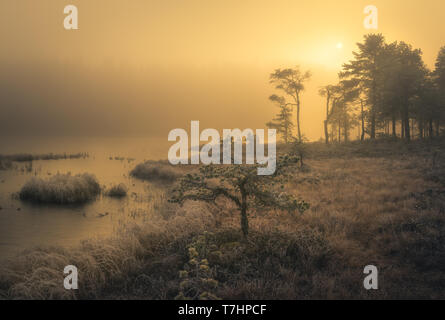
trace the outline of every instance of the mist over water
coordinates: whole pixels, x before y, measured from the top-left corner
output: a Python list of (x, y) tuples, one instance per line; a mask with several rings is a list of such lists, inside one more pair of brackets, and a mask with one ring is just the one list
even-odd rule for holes
[[(343, 0), (186, 0), (93, 0), (0, 0), (0, 299), (85, 299), (222, 300), (445, 299), (445, 37), (443, 0), (381, 0), (365, 1)], [(235, 142), (242, 131), (247, 138), (243, 151), (216, 142), (230, 142), (229, 129)], [(204, 155), (202, 147), (206, 143), (213, 159)]]

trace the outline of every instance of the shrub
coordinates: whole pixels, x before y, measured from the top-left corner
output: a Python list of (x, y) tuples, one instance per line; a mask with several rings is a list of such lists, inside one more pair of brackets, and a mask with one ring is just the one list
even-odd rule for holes
[[(175, 189), (169, 201), (173, 203), (183, 204), (187, 200), (197, 201), (214, 202), (220, 197), (224, 197), (235, 204), (240, 211), (241, 219), (240, 227), (243, 233), (244, 237), (248, 236), (249, 223), (248, 222), (248, 212), (249, 208), (271, 208), (281, 210), (285, 210), (291, 213), (297, 212), (302, 213), (309, 208), (309, 204), (301, 200), (290, 194), (283, 193), (284, 183), (288, 181), (292, 173), (292, 166), (297, 162), (298, 158), (293, 156), (287, 156), (280, 157), (274, 175), (264, 176), (258, 174), (258, 165), (241, 165), (225, 166), (211, 165), (200, 167), (199, 173), (185, 175)], [(277, 184), (281, 184), (280, 190), (272, 187)]]
[(95, 176), (87, 173), (76, 175), (74, 176), (68, 173), (69, 174), (57, 174), (46, 180), (34, 177), (23, 186), (19, 194), (21, 200), (26, 200), (35, 202), (61, 204), (79, 204), (84, 203), (93, 199), (100, 193), (100, 186)]
[(125, 197), (127, 194), (127, 187), (122, 183), (121, 183), (117, 185), (113, 185), (106, 193), (106, 195), (110, 197), (114, 197), (118, 198)]
[(180, 177), (180, 174), (167, 165), (150, 161), (146, 161), (146, 162), (139, 164), (130, 172), (131, 176), (135, 177), (142, 180), (153, 181), (157, 181), (169, 183), (173, 182)]

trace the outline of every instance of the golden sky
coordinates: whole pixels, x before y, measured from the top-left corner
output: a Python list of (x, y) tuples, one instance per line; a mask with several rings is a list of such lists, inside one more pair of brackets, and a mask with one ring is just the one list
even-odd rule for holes
[[(129, 134), (166, 136), (170, 129), (189, 126), (190, 120), (200, 120), (203, 126), (219, 128), (261, 128), (274, 116), (275, 108), (266, 98), (275, 91), (268, 83), (268, 74), (276, 68), (298, 66), (312, 71), (313, 76), (302, 99), (302, 128), (305, 135), (314, 141), (321, 137), (325, 102), (317, 95), (319, 86), (335, 82), (341, 64), (351, 58), (351, 52), (367, 31), (363, 26), (364, 6), (372, 4), (379, 9), (379, 32), (384, 34), (388, 41), (403, 40), (423, 50), (425, 63), (432, 68), (439, 48), (445, 44), (445, 2), (441, 0), (368, 0), (324, 0), (130, 0), (1, 0), (0, 5), (0, 96), (3, 102), (0, 108), (0, 125), (2, 133), (79, 135), (88, 134)], [(69, 4), (77, 5), (79, 12), (79, 30), (68, 31), (63, 28), (63, 7)]]

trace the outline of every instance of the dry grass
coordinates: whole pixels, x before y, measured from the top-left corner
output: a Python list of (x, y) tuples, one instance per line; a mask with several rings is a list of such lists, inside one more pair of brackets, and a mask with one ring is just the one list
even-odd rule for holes
[[(361, 298), (375, 297), (384, 298), (444, 298), (445, 273), (441, 270), (445, 259), (445, 217), (444, 212), (445, 196), (434, 196), (426, 190), (441, 190), (442, 186), (425, 178), (424, 172), (430, 170), (431, 163), (422, 157), (411, 156), (400, 159), (368, 158), (317, 160), (308, 161), (311, 172), (300, 174), (294, 187), (303, 198), (311, 203), (311, 209), (298, 221), (302, 227), (319, 231), (327, 238), (337, 256), (339, 276), (331, 279), (332, 290), (342, 288), (342, 292), (337, 293), (332, 297)], [(369, 264), (373, 264), (379, 267), (381, 275), (381, 287), (379, 291), (370, 293), (363, 290), (359, 282), (363, 268)], [(348, 273), (355, 274), (351, 280)]]
[[(11, 266), (0, 272), (0, 295), (4, 298), (111, 298), (172, 299), (183, 293), (197, 297), (217, 297), (225, 299), (396, 299), (412, 298), (431, 299), (444, 299), (445, 275), (445, 192), (441, 177), (445, 174), (445, 155), (435, 149), (436, 156), (424, 151), (417, 154), (401, 152), (398, 156), (390, 145), (381, 149), (391, 150), (391, 156), (386, 157), (383, 151), (368, 157), (346, 154), (339, 156), (309, 158), (287, 187), (312, 205), (302, 216), (294, 216), (281, 212), (253, 212), (250, 219), (251, 231), (248, 242), (244, 242), (239, 229), (239, 214), (231, 204), (220, 199), (215, 207), (189, 201), (181, 208), (165, 203), (155, 209), (144, 225), (125, 226), (115, 238), (107, 241), (90, 241), (73, 250), (54, 248), (31, 250), (12, 262)], [(62, 290), (62, 269), (67, 264), (77, 265), (80, 271), (80, 289), (74, 293)], [(363, 268), (370, 264), (377, 265), (379, 272), (379, 291), (366, 291), (363, 287)], [(202, 268), (202, 272), (192, 273), (190, 268), (197, 263)], [(190, 248), (197, 251), (195, 261), (190, 256)]]

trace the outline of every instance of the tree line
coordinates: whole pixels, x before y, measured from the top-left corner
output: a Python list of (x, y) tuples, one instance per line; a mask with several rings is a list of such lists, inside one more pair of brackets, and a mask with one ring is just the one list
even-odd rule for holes
[[(324, 139), (326, 143), (348, 141), (356, 127), (360, 141), (367, 139), (373, 140), (383, 136), (399, 137), (408, 141), (414, 138), (432, 138), (441, 134), (441, 127), (445, 121), (445, 46), (441, 48), (437, 57), (434, 70), (429, 70), (422, 59), (422, 51), (402, 41), (387, 43), (382, 34), (369, 34), (364, 36), (364, 43), (357, 43), (358, 51), (353, 53), (354, 58), (343, 66), (338, 75), (338, 83), (323, 86), (318, 93), (325, 98)], [(276, 129), (286, 143), (295, 140), (302, 143), (303, 137), (300, 126), (301, 95), (305, 88), (304, 84), (312, 77), (309, 71), (304, 72), (297, 68), (277, 69), (270, 76), (270, 81), (282, 95), (275, 94), (269, 97), (279, 108), (277, 116), (266, 125)], [(293, 137), (294, 125), (293, 115), (296, 110), (297, 137)]]

